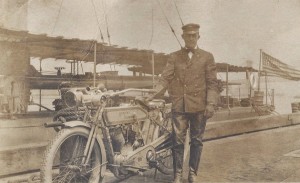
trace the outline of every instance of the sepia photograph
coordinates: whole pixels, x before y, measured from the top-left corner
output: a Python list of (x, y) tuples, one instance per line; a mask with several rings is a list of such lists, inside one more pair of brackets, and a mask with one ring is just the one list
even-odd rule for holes
[(0, 0), (0, 183), (190, 183), (213, 182), (300, 182), (300, 96), (300, 0)]

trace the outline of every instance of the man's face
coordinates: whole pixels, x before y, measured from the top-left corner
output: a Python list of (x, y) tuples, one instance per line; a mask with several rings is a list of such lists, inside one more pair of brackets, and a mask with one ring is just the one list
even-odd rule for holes
[(185, 47), (190, 48), (195, 48), (197, 46), (197, 42), (200, 37), (198, 33), (192, 34), (188, 34), (184, 33), (183, 32), (182, 37), (185, 43)]

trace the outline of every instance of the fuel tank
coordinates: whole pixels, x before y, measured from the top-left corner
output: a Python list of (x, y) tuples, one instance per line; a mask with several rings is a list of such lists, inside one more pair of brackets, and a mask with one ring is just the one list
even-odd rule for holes
[(105, 121), (108, 126), (113, 126), (123, 124), (127, 124), (132, 123), (143, 120), (147, 119), (148, 115), (147, 111), (142, 108), (143, 107), (137, 106), (123, 106), (119, 107), (108, 107), (104, 109), (104, 111), (103, 116)]

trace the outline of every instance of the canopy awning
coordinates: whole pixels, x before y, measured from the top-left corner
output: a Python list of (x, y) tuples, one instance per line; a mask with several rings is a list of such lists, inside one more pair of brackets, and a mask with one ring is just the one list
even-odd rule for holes
[[(0, 28), (0, 44), (21, 44), (27, 47), (30, 57), (35, 57), (43, 59), (50, 58), (56, 59), (71, 60), (90, 62), (94, 62), (94, 45), (97, 44), (97, 64), (110, 64), (133, 65), (135, 66), (129, 68), (130, 71), (140, 72), (150, 74), (152, 74), (152, 55), (153, 53), (155, 66), (154, 70), (156, 75), (160, 74), (165, 66), (169, 55), (162, 53), (154, 53), (153, 50), (148, 50), (132, 49), (125, 47), (119, 47), (115, 45), (109, 45), (105, 43), (100, 43), (94, 40), (69, 39), (62, 37), (51, 37), (44, 34), (32, 34), (26, 31), (9, 30), (4, 28)], [(233, 72), (258, 71), (250, 67), (244, 67), (236, 66), (225, 63), (217, 63), (217, 72), (226, 72), (228, 65), (228, 71)]]

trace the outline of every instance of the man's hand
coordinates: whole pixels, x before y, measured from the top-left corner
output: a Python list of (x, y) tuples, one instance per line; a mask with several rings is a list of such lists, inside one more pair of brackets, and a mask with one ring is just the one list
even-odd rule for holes
[(152, 95), (147, 95), (149, 96), (145, 97), (145, 101), (148, 102), (153, 100), (154, 98), (154, 96)]
[(212, 104), (208, 104), (206, 107), (204, 114), (204, 115), (207, 119), (211, 118), (214, 114), (215, 112), (214, 105)]
[(151, 100), (153, 100), (153, 97), (151, 96), (145, 96), (147, 97), (143, 96), (137, 96), (136, 98), (135, 96), (135, 101), (140, 105), (144, 107), (148, 110), (150, 109), (148, 105)]

